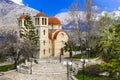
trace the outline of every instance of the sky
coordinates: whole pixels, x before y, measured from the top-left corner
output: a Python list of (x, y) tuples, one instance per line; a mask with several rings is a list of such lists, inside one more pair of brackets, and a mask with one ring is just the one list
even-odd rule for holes
[[(28, 6), (37, 10), (40, 11), (44, 12), (45, 14), (49, 16), (53, 16), (61, 12), (64, 12), (68, 10), (70, 6), (73, 2), (75, 0), (11, 0), (18, 4)], [(93, 8), (97, 10), (104, 11), (109, 11), (120, 10), (120, 0), (93, 0)], [(85, 0), (79, 0), (81, 10), (82, 8), (83, 10)]]

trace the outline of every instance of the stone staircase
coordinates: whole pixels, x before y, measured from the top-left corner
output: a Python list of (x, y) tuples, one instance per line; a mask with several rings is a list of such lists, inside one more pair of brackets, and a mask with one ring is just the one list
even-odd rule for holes
[(60, 64), (59, 60), (53, 59), (41, 59), (37, 60), (38, 62), (38, 64), (33, 64), (32, 69), (32, 74), (66, 74), (67, 72), (66, 66), (64, 66), (61, 62)]

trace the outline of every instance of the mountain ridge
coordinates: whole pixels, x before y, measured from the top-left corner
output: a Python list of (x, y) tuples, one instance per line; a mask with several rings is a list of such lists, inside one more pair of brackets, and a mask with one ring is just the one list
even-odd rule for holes
[[(34, 16), (40, 11), (38, 11), (34, 9), (24, 5), (20, 5), (10, 0), (0, 0), (0, 28), (3, 27), (3, 28), (5, 27), (9, 28), (8, 27), (12, 28), (10, 27), (14, 27), (18, 28), (18, 22), (17, 18), (23, 14), (24, 13), (28, 13), (32, 16)], [(73, 21), (72, 22), (72, 18), (69, 12), (61, 12), (55, 15), (55, 17), (56, 17), (60, 20), (62, 25), (63, 25), (63, 29), (71, 29)], [(78, 13), (82, 16), (80, 20), (81, 20), (83, 25), (86, 26), (84, 25), (85, 17), (85, 12), (81, 11)], [(120, 11), (115, 11), (111, 12), (108, 12), (109, 14), (110, 15), (114, 13), (114, 14), (117, 16), (115, 17), (120, 16)], [(102, 13), (99, 13), (98, 17), (96, 18), (98, 18), (105, 13), (107, 12), (103, 11)]]
[(17, 4), (10, 0), (0, 0), (0, 27), (18, 27), (17, 18), (24, 13), (28, 13), (33, 16), (37, 13), (40, 12), (32, 8), (22, 5)]

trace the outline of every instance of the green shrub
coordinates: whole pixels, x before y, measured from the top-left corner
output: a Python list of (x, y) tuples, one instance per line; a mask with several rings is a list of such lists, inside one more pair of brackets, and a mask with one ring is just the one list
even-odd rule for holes
[(99, 74), (99, 66), (97, 65), (91, 65), (85, 68), (85, 73), (86, 73), (90, 75), (98, 76)]

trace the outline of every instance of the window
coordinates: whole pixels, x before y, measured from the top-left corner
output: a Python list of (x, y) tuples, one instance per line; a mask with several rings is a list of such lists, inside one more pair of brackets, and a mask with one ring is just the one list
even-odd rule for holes
[(45, 35), (45, 30), (43, 30), (43, 34)]
[(45, 25), (47, 25), (47, 19), (45, 17)]
[(47, 19), (46, 18), (42, 18), (42, 25), (47, 25)]
[(61, 33), (61, 37), (64, 37), (64, 33)]
[(19, 26), (22, 26), (22, 20), (19, 20)]
[(36, 28), (36, 33), (39, 34), (39, 30), (37, 29)]
[(45, 48), (43, 51), (43, 52), (45, 56)]
[(43, 45), (45, 45), (45, 43), (47, 42), (43, 41)]
[(39, 25), (39, 18), (35, 18), (35, 25)]
[(52, 28), (53, 30), (53, 25), (51, 26)]
[(50, 47), (49, 49), (49, 54), (50, 52)]
[(42, 25), (44, 25), (44, 18), (42, 18)]

